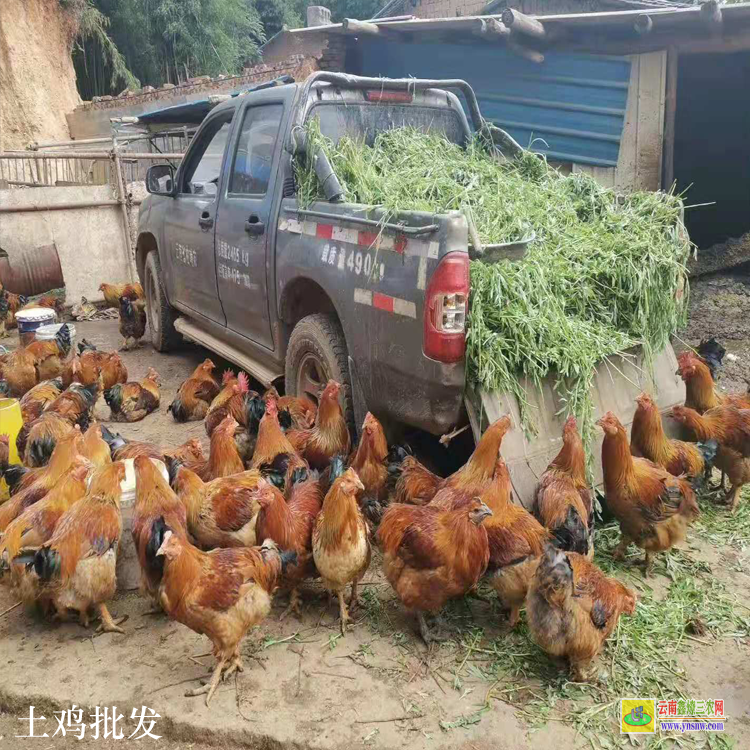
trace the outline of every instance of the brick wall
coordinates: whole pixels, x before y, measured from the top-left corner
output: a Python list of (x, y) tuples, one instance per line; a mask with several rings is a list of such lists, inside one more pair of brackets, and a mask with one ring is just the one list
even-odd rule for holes
[[(509, 0), (493, 10), (493, 14), (501, 14), (503, 7), (510, 7), (531, 15), (548, 15), (568, 13), (583, 13), (606, 9), (599, 0)], [(421, 18), (448, 18), (459, 16), (481, 15), (483, 9), (490, 0), (419, 0), (418, 5), (405, 11)]]

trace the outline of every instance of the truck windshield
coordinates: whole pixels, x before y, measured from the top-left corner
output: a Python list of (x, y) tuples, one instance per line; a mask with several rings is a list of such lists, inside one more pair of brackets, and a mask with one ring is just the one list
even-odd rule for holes
[(366, 145), (372, 145), (375, 137), (379, 132), (402, 127), (412, 127), (421, 131), (442, 134), (450, 141), (457, 144), (462, 144), (466, 136), (463, 124), (457, 112), (449, 107), (433, 107), (414, 105), (324, 102), (313, 105), (307, 117), (319, 117), (321, 133), (336, 143), (344, 135), (357, 139), (364, 138)]

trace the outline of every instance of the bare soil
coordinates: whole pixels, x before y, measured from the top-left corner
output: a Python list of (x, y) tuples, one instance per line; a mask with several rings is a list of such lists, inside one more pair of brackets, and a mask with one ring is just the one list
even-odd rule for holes
[[(378, 552), (364, 580), (362, 604), (346, 637), (339, 637), (336, 609), (316, 582), (305, 586), (303, 619), (278, 620), (287, 602), (280, 596), (268, 620), (248, 635), (243, 648), (246, 671), (219, 689), (208, 709), (201, 698), (188, 698), (183, 693), (207, 676), (212, 664), (209, 641), (163, 616), (146, 615), (150, 605), (135, 591), (120, 592), (109, 606), (115, 617), (128, 616), (124, 633), (97, 636), (74, 623), (49, 624), (19, 607), (0, 617), (0, 663), (5, 665), (0, 691), (0, 747), (24, 747), (16, 735), (27, 734), (29, 705), (48, 719), (39, 729), (51, 735), (58, 725), (52, 713), (71, 706), (117, 706), (126, 738), (136, 727), (130, 717), (133, 707), (149, 706), (160, 714), (154, 732), (163, 738), (143, 740), (145, 748), (323, 748), (333, 750), (358, 747), (386, 749), (408, 746), (415, 749), (516, 750), (554, 746), (559, 750), (582, 747), (585, 740), (559, 716), (577, 709), (573, 700), (546, 724), (524, 708), (523, 694), (504, 692), (506, 677), (491, 675), (491, 663), (480, 651), (504, 636), (504, 622), (496, 602), (471, 598), (452, 604), (447, 615), (453, 641), (427, 649), (416, 636), (412, 622), (381, 575)], [(724, 697), (731, 724), (729, 733), (740, 747), (750, 747), (750, 650), (746, 639), (703, 637), (677, 660), (688, 680), (680, 686), (685, 695), (712, 692)], [(142, 376), (150, 364), (163, 376), (162, 409), (139, 423), (110, 425), (129, 438), (176, 444), (196, 435), (206, 442), (202, 423), (176, 425), (165, 411), (180, 383), (208, 353), (194, 346), (162, 356), (145, 343), (138, 351), (123, 353), (132, 380)], [(684, 550), (704, 565), (748, 606), (748, 549), (741, 546), (719, 548), (693, 534)], [(78, 333), (105, 349), (118, 346), (117, 321), (77, 323)], [(118, 741), (51, 737), (36, 742), (43, 748), (114, 748)], [(639, 572), (626, 572), (627, 579), (648, 597), (666, 590), (670, 580), (660, 574), (645, 587)], [(540, 678), (527, 679), (528, 694), (547, 690)], [(15, 602), (5, 589), (0, 589), (0, 614)], [(106, 423), (109, 411), (101, 401), (96, 414)], [(472, 648), (465, 647), (469, 636), (475, 637)]]

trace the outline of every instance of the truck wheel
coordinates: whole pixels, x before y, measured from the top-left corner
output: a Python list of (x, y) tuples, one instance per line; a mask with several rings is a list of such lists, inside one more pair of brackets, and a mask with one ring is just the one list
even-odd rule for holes
[(320, 393), (330, 378), (338, 382), (343, 386), (343, 404), (346, 420), (352, 435), (356, 435), (354, 419), (353, 398), (348, 363), (348, 352), (343, 330), (335, 316), (327, 314), (312, 314), (300, 320), (292, 331), (287, 350), (285, 368), (285, 378), (286, 394), (295, 396), (306, 395), (318, 404)]
[(172, 308), (167, 299), (162, 280), (160, 261), (157, 252), (150, 252), (147, 257), (145, 265), (145, 292), (147, 304), (147, 315), (152, 345), (157, 351), (164, 352), (168, 351), (179, 343), (181, 337), (174, 327), (174, 322), (178, 313)]

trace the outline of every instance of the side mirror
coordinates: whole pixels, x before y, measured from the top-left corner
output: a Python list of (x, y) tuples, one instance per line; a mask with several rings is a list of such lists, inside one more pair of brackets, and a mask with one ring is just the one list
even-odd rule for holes
[(146, 190), (151, 194), (173, 197), (174, 193), (175, 179), (174, 181), (175, 172), (174, 167), (169, 164), (157, 164), (152, 166), (147, 170), (146, 181)]

